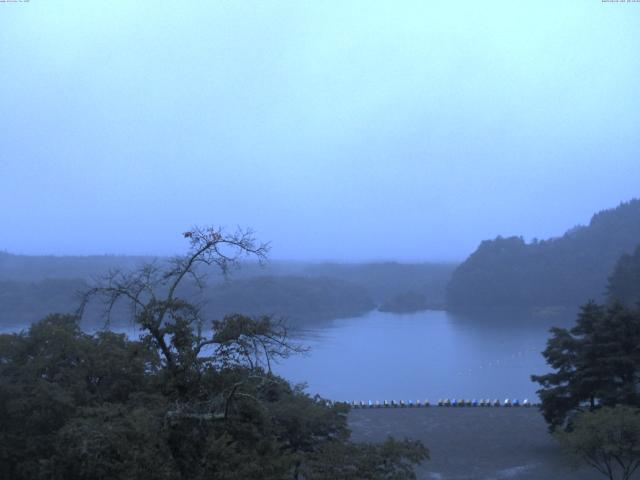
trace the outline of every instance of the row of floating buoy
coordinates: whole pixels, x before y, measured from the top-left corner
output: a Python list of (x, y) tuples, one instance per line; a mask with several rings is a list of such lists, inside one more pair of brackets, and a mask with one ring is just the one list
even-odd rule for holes
[[(471, 400), (459, 399), (439, 399), (435, 405), (441, 407), (526, 407), (537, 406), (537, 404), (532, 404), (527, 398), (521, 402), (517, 399), (507, 399), (502, 402), (497, 399), (492, 400), (490, 399)], [(415, 401), (409, 400), (406, 402), (402, 400), (398, 401), (393, 400), (389, 401), (385, 400), (382, 402), (378, 401), (372, 402), (370, 399), (368, 402), (360, 401), (356, 401), (346, 402), (353, 408), (410, 408), (429, 407), (432, 405), (428, 399), (424, 401), (417, 400)]]

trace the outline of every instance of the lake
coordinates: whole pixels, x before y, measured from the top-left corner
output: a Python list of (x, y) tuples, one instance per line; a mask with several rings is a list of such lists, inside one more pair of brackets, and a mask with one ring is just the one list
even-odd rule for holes
[[(307, 382), (309, 393), (340, 401), (429, 400), (433, 402), (440, 398), (500, 398), (537, 399), (536, 391), (538, 386), (529, 380), (532, 373), (548, 373), (549, 369), (540, 353), (545, 347), (551, 326), (571, 326), (575, 320), (575, 311), (548, 312), (536, 315), (516, 310), (508, 312), (480, 312), (457, 314), (441, 311), (428, 311), (411, 314), (386, 313), (374, 311), (360, 317), (335, 320), (304, 331), (296, 341), (310, 347), (309, 354), (291, 357), (274, 366), (276, 372), (295, 383)], [(114, 329), (134, 337), (138, 335), (134, 327)], [(4, 331), (16, 331), (21, 329), (6, 327)]]
[(307, 355), (288, 358), (274, 368), (276, 372), (294, 382), (306, 382), (310, 393), (334, 400), (358, 401), (407, 400), (435, 401), (439, 398), (513, 398), (537, 400), (536, 392), (538, 385), (530, 381), (530, 374), (548, 372), (549, 368), (540, 353), (545, 348), (550, 326), (571, 326), (575, 320), (575, 312), (559, 312), (536, 315), (518, 311), (493, 313), (454, 314), (442, 311), (428, 311), (411, 314), (385, 313), (374, 311), (362, 317), (336, 320), (325, 326), (306, 331), (300, 341), (312, 349)]

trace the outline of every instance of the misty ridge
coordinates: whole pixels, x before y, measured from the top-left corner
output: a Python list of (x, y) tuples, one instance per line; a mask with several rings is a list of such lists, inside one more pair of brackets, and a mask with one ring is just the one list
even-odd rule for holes
[[(339, 318), (359, 316), (380, 306), (387, 305), (399, 296), (409, 294), (418, 296), (423, 304), (442, 306), (445, 296), (445, 284), (456, 265), (435, 263), (417, 264), (383, 263), (361, 264), (312, 263), (275, 261), (263, 266), (253, 263), (243, 263), (225, 278), (215, 269), (207, 270), (208, 282), (203, 292), (194, 284), (185, 284), (179, 293), (202, 307), (210, 318), (222, 318), (225, 314), (238, 313), (253, 315), (273, 315), (289, 321), (294, 327)], [(0, 252), (0, 320), (6, 325), (34, 321), (52, 311), (71, 313), (80, 300), (76, 293), (87, 288), (93, 278), (112, 270), (131, 268), (145, 262), (155, 261), (162, 265), (163, 259), (109, 256), (101, 257), (40, 257), (18, 256)], [(92, 325), (100, 325), (101, 320), (96, 312), (88, 311), (85, 320)], [(111, 321), (116, 325), (121, 324), (128, 314), (124, 311), (112, 316)]]
[[(358, 263), (271, 261), (264, 265), (253, 262), (243, 262), (226, 277), (214, 268), (206, 270), (208, 281), (204, 291), (189, 282), (181, 287), (180, 294), (201, 307), (209, 318), (220, 318), (236, 312), (255, 316), (268, 315), (285, 319), (292, 327), (302, 327), (339, 318), (357, 317), (375, 309), (388, 312), (408, 313), (430, 309), (531, 308), (542, 310), (555, 307), (573, 308), (587, 298), (602, 302), (607, 296), (607, 282), (621, 256), (633, 253), (640, 240), (640, 200), (633, 199), (614, 208), (603, 210), (595, 214), (588, 225), (571, 228), (561, 237), (527, 243), (520, 237), (503, 237), (482, 241), (477, 249), (463, 263), (402, 263), (394, 262)], [(164, 263), (164, 258), (107, 255), (103, 256), (23, 256), (0, 251), (0, 322), (6, 326), (34, 322), (50, 312), (73, 313), (79, 301), (77, 293), (87, 288), (92, 280), (110, 271), (133, 269), (146, 262)], [(120, 309), (109, 319), (114, 326), (126, 323), (127, 311)], [(88, 311), (84, 321), (95, 327), (103, 321), (97, 311)]]

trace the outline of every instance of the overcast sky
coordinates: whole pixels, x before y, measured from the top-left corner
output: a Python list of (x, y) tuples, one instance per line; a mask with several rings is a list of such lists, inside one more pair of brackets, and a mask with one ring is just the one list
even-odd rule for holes
[(587, 223), (594, 212), (640, 195), (640, 3), (618, 4), (597, 0), (408, 2), (344, 1), (77, 1), (33, 0), (27, 3), (0, 3), (0, 250), (27, 254), (180, 253), (186, 246), (180, 233), (195, 224), (253, 227), (260, 239), (272, 241), (272, 258), (356, 260), (459, 260), (471, 253), (482, 239), (517, 234), (529, 239), (556, 236), (578, 223)]

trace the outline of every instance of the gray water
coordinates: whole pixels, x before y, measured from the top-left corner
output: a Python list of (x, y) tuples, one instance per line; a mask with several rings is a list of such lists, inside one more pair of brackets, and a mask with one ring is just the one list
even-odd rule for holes
[[(311, 348), (308, 354), (291, 357), (274, 366), (275, 372), (295, 383), (307, 382), (309, 394), (318, 394), (332, 400), (361, 401), (405, 400), (436, 401), (440, 398), (460, 399), (513, 398), (537, 400), (537, 384), (530, 382), (530, 374), (548, 373), (549, 369), (540, 353), (545, 347), (551, 326), (571, 326), (575, 320), (575, 312), (548, 312), (536, 315), (522, 311), (457, 314), (441, 311), (428, 311), (411, 314), (385, 313), (374, 311), (362, 317), (336, 320), (304, 332), (295, 340)], [(134, 337), (138, 335), (138, 329), (133, 326), (113, 329)], [(21, 329), (14, 327), (4, 331), (16, 331)]]
[(548, 373), (549, 369), (540, 352), (545, 348), (550, 326), (570, 326), (574, 321), (574, 312), (533, 315), (523, 312), (479, 313), (460, 315), (439, 311), (429, 311), (412, 314), (385, 313), (374, 311), (362, 317), (337, 320), (326, 326), (308, 331), (301, 341), (312, 349), (308, 355), (289, 358), (274, 368), (276, 372), (294, 382), (307, 382), (309, 392), (334, 400), (378, 401), (387, 400), (436, 400), (440, 398), (514, 398), (536, 400), (537, 384), (530, 382), (530, 374)]

